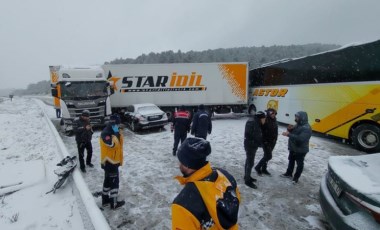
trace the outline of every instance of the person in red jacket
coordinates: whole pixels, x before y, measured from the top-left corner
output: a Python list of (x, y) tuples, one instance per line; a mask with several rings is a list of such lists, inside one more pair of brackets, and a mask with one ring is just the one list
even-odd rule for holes
[(180, 141), (182, 144), (187, 137), (187, 133), (190, 132), (190, 126), (191, 122), (190, 118), (190, 114), (189, 112), (185, 110), (185, 106), (183, 104), (178, 110), (178, 111), (174, 113), (173, 120), (171, 128), (171, 132), (175, 131), (174, 132), (174, 141), (173, 152), (173, 156), (176, 156), (177, 149)]
[(180, 164), (179, 168), (183, 175), (175, 177), (184, 187), (174, 200), (172, 204), (172, 229), (181, 229), (185, 230), (196, 229), (238, 229), (238, 215), (240, 200), (240, 194), (235, 179), (225, 170), (218, 168), (212, 168), (210, 164), (206, 159), (211, 152), (211, 147), (209, 142), (201, 138), (189, 137), (183, 142), (178, 150), (177, 154)]

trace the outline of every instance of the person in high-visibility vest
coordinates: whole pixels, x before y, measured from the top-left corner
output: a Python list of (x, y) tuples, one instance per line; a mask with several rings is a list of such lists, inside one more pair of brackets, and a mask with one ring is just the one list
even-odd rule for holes
[(238, 215), (240, 200), (240, 195), (235, 178), (225, 170), (218, 168), (212, 168), (206, 158), (211, 152), (211, 148), (210, 143), (202, 138), (188, 137), (181, 145), (177, 152), (177, 154), (180, 164), (179, 168), (183, 175), (175, 177), (184, 187), (174, 200), (172, 204), (172, 229), (229, 229), (238, 229)]

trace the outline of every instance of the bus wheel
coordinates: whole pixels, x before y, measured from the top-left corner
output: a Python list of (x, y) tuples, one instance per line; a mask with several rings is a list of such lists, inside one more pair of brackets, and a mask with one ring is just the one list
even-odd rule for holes
[(368, 152), (375, 152), (380, 151), (380, 128), (374, 125), (368, 124), (364, 124), (359, 126), (353, 131), (353, 136), (352, 136), (355, 147), (363, 151)]

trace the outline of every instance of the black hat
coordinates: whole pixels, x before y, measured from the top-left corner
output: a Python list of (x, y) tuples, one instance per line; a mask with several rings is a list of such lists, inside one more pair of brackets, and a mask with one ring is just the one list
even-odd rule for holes
[(209, 142), (201, 138), (191, 137), (189, 137), (182, 143), (178, 150), (177, 155), (180, 162), (185, 166), (191, 169), (193, 169), (197, 170), (201, 168), (205, 165), (207, 164), (206, 158), (211, 152), (211, 147)]
[(88, 110), (83, 110), (81, 116), (88, 117), (90, 116), (90, 111)]
[(110, 116), (110, 120), (111, 124), (120, 124), (121, 122), (120, 118), (118, 114), (114, 114)]
[(277, 115), (277, 111), (273, 108), (270, 108), (266, 110), (267, 115), (269, 115), (273, 114)]
[(256, 112), (255, 116), (260, 119), (267, 117), (266, 116), (264, 112), (260, 111)]
[(204, 110), (205, 108), (204, 104), (200, 104), (198, 107), (199, 110)]

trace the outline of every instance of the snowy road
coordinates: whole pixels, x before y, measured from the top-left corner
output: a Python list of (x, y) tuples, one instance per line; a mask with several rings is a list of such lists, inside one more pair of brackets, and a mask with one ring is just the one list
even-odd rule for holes
[[(245, 156), (243, 145), (243, 135), (246, 117), (229, 117), (213, 119), (213, 133), (208, 137), (212, 147), (212, 151), (209, 160), (213, 166), (226, 169), (236, 178), (241, 192), (242, 198), (239, 214), (239, 225), (241, 229), (325, 229), (324, 218), (319, 205), (318, 196), (319, 185), (322, 177), (327, 172), (327, 161), (330, 155), (352, 155), (365, 154), (355, 150), (351, 147), (332, 140), (313, 136), (310, 145), (310, 152), (306, 157), (304, 171), (297, 185), (293, 185), (290, 180), (282, 178), (279, 175), (285, 172), (287, 165), (287, 138), (280, 135), (268, 168), (272, 176), (258, 177), (254, 171), (251, 175), (258, 179), (258, 189), (254, 190), (244, 185), (243, 176), (243, 171)], [(171, 155), (173, 140), (173, 136), (167, 125), (166, 129), (134, 134), (129, 129), (124, 130), (125, 140), (125, 164), (121, 169), (120, 192), (120, 198), (125, 200), (128, 205), (116, 212), (107, 209), (103, 212), (113, 229), (171, 229), (170, 204), (181, 189), (180, 185), (172, 178), (179, 174), (177, 158)], [(87, 173), (83, 175), (91, 191), (101, 191), (103, 180), (103, 172), (100, 167), (98, 138), (100, 134), (100, 129), (94, 133), (92, 144), (94, 148), (94, 154), (93, 161), (95, 168), (87, 170)], [(62, 136), (70, 153), (76, 155), (76, 147), (74, 137)], [(255, 162), (257, 163), (264, 153), (259, 149)], [(52, 109), (52, 118), (57, 125), (58, 120), (54, 119), (54, 113)], [(284, 127), (280, 125), (279, 133), (284, 132)], [(100, 204), (100, 199), (96, 201)]]

